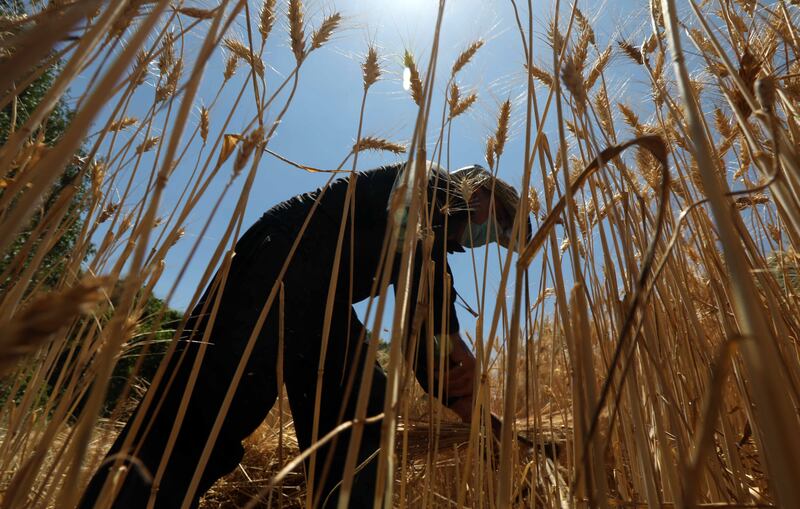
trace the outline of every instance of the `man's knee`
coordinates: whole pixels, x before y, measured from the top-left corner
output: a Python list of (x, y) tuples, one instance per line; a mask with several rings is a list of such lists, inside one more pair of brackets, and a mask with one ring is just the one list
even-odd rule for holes
[(244, 448), (240, 442), (221, 444), (215, 448), (209, 460), (204, 472), (201, 484), (204, 492), (217, 480), (235, 470), (244, 457)]

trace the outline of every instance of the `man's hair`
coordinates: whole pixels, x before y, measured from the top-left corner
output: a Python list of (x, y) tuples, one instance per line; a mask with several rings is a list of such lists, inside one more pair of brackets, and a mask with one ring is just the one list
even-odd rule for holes
[[(470, 197), (481, 187), (494, 196), (495, 207), (500, 208), (505, 212), (507, 217), (513, 222), (520, 203), (520, 198), (515, 188), (479, 165), (473, 165), (460, 168), (451, 173), (434, 162), (428, 161), (426, 165), (429, 181), (428, 192), (434, 195), (428, 197), (435, 199), (437, 212), (452, 217), (462, 216), (465, 221), (469, 209)], [(398, 175), (392, 190), (392, 194), (396, 191), (405, 165), (398, 165)], [(527, 237), (531, 236), (531, 224), (528, 218), (527, 223)], [(503, 239), (506, 245), (509, 239)], [(510, 228), (511, 224), (503, 226)]]
[[(459, 169), (449, 174), (450, 184), (455, 190), (456, 201), (464, 205), (464, 211), (468, 210), (471, 195), (478, 189), (482, 187), (488, 192), (494, 196), (494, 204), (497, 209), (502, 209), (510, 223), (505, 225), (501, 225), (501, 229), (498, 233), (498, 243), (508, 248), (512, 243), (512, 239), (510, 238), (512, 225), (515, 220), (520, 202), (520, 197), (515, 188), (479, 165), (474, 165)], [(525, 238), (529, 240), (532, 235), (532, 226), (529, 216), (525, 221)], [(516, 246), (514, 250), (520, 250), (523, 246)]]
[(502, 207), (510, 219), (514, 217), (520, 201), (519, 195), (513, 186), (494, 176), (487, 170), (479, 165), (473, 165), (458, 169), (450, 174), (451, 188), (451, 194), (454, 187), (457, 198), (467, 206), (471, 196), (478, 188), (483, 187), (490, 193), (494, 193), (496, 206)]

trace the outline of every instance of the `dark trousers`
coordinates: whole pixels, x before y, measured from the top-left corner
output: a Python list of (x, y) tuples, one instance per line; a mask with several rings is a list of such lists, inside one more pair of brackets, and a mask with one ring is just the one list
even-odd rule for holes
[[(112, 508), (144, 508), (154, 491), (156, 508), (179, 508), (185, 496), (248, 339), (274, 279), (262, 279), (256, 283), (247, 267), (258, 260), (236, 255), (219, 310), (186, 411), (164, 473), (157, 487), (151, 486), (133, 463), (138, 463), (155, 476), (174, 426), (206, 325), (200, 314), (204, 302), (213, 303), (213, 294), (206, 294), (187, 325), (185, 336), (194, 328), (193, 341), (183, 341), (170, 360), (162, 383), (150, 390), (156, 391), (131, 448), (122, 452), (123, 441), (130, 436), (133, 419), (144, 410), (139, 408), (114, 443), (105, 462), (90, 482), (80, 506), (86, 508), (93, 507), (116, 457), (124, 457), (128, 472), (117, 490)], [(276, 298), (256, 343), (201, 478), (193, 503), (218, 479), (236, 468), (243, 455), (242, 441), (258, 427), (274, 404), (278, 395), (277, 373), (280, 315)], [(300, 448), (306, 450), (312, 443), (312, 430), (325, 300), (299, 300), (288, 289), (283, 318), (284, 355), (283, 374)], [(366, 344), (358, 347), (359, 339), (364, 337), (364, 327), (349, 304), (337, 303), (334, 307), (323, 378), (318, 439), (342, 422), (353, 419), (360, 381), (365, 365)], [(336, 442), (318, 450), (314, 488), (319, 507), (335, 507), (350, 438), (349, 432), (342, 432)], [(377, 457), (357, 472), (351, 494), (351, 507), (372, 507)], [(367, 415), (382, 413), (386, 378), (378, 363), (368, 368), (374, 370)], [(366, 426), (359, 452), (360, 464), (380, 447), (380, 423)], [(356, 379), (350, 397), (344, 395), (349, 375), (355, 372)], [(330, 466), (326, 476), (322, 474), (327, 462)], [(171, 376), (173, 382), (165, 388)]]

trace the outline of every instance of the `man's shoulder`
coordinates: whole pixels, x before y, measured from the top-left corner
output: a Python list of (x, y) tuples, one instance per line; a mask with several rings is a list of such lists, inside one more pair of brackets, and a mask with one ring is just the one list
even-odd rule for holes
[(395, 164), (386, 165), (371, 169), (359, 172), (359, 178), (364, 177), (370, 179), (380, 180), (381, 179), (394, 179), (400, 172), (405, 163), (393, 163)]
[(367, 170), (357, 172), (357, 187), (359, 191), (371, 193), (381, 193), (384, 191), (388, 194), (394, 186), (398, 176), (401, 172), (404, 163), (396, 163), (398, 164), (387, 165)]

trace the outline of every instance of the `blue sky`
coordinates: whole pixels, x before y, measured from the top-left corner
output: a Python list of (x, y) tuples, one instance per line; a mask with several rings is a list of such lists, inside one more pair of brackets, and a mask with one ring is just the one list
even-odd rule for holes
[[(337, 166), (355, 141), (362, 88), (360, 67), (369, 44), (375, 44), (381, 57), (382, 79), (371, 89), (367, 102), (363, 133), (406, 143), (412, 135), (417, 107), (402, 86), (402, 54), (408, 48), (423, 70), (427, 68), (438, 3), (432, 0), (342, 0), (334, 2), (317, 0), (306, 3), (307, 35), (327, 15), (337, 10), (345, 17), (341, 28), (326, 46), (312, 54), (303, 67), (296, 96), (269, 147), (285, 157), (313, 167), (330, 168)], [(441, 35), (437, 78), (428, 141), (430, 148), (436, 140), (445, 84), (453, 61), (467, 45), (479, 38), (487, 42), (457, 80), (463, 92), (476, 91), (479, 99), (470, 111), (456, 120), (452, 130), (450, 169), (477, 163), (485, 165), (485, 138), (494, 131), (499, 104), (509, 97), (513, 102), (511, 135), (500, 168), (500, 176), (519, 188), (522, 174), (525, 78), (523, 68), (524, 57), (510, 1), (453, 0), (448, 2)], [(244, 221), (245, 229), (270, 207), (294, 195), (317, 188), (325, 182), (326, 176), (302, 172), (266, 154), (260, 165)], [(637, 45), (643, 28), (631, 19), (642, 19), (646, 2), (611, 0), (600, 2), (580, 2), (581, 9), (592, 19), (599, 48), (630, 34)], [(242, 181), (241, 177), (223, 202), (187, 272), (168, 304), (181, 310), (187, 306), (234, 209)], [(156, 287), (157, 296), (167, 295), (201, 230), (213, 203), (230, 175), (230, 162), (186, 224), (186, 234), (167, 256), (164, 274)], [(285, 14), (281, 13), (264, 55), (268, 87), (274, 87), (292, 69), (294, 63), (286, 32)], [(473, 307), (476, 301), (472, 273), (472, 258), (466, 253), (449, 257), (458, 290)], [(221, 51), (210, 60), (196, 103), (209, 105), (218, 87), (225, 62)], [(234, 95), (248, 75), (242, 66), (211, 113), (212, 133), (219, 132), (221, 120), (233, 106)], [(535, 54), (540, 65), (549, 68), (549, 50), (545, 41), (545, 24), (552, 14), (552, 7), (544, 7), (535, 14)], [(176, 171), (161, 208), (168, 210), (193, 168), (196, 151), (194, 145), (184, 163)], [(240, 133), (253, 118), (252, 94), (246, 94), (226, 132)], [(358, 169), (363, 170), (403, 159), (395, 155), (369, 152), (360, 154)], [(496, 248), (489, 256), (487, 295), (496, 292), (499, 276)], [(187, 37), (184, 49), (190, 66), (200, 41), (198, 34)], [(630, 81), (626, 74), (615, 73), (613, 89), (622, 96)], [(474, 329), (474, 320), (463, 309), (458, 311), (464, 329)], [(246, 32), (243, 17), (231, 31), (244, 41)], [(557, 127), (549, 124), (547, 131), (554, 137)], [(257, 12), (261, 2), (252, 2), (252, 12)], [(625, 66), (617, 60), (611, 63), (612, 74), (615, 65)], [(534, 176), (534, 185), (541, 190), (539, 179)]]

